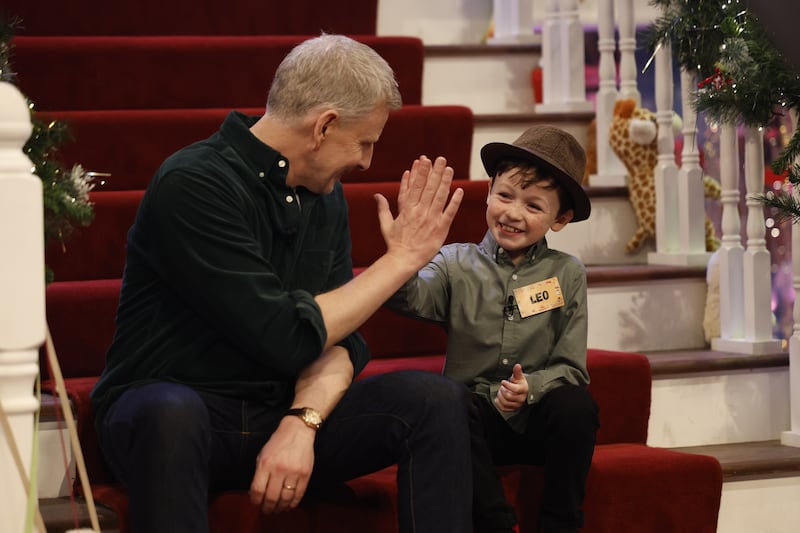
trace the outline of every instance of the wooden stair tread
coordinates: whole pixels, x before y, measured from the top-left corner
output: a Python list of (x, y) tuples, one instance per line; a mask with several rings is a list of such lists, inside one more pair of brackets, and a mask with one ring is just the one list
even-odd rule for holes
[[(48, 533), (62, 533), (76, 528), (76, 518), (78, 523), (78, 527), (85, 528), (91, 528), (91, 520), (89, 516), (87, 504), (81, 499), (76, 499), (74, 505), (67, 496), (57, 498), (39, 498), (39, 507), (46, 529)], [(120, 531), (118, 518), (115, 512), (107, 506), (96, 502), (95, 506), (99, 523), (102, 533), (116, 533)]]
[(760, 354), (756, 355), (697, 349), (693, 350), (683, 350), (648, 352), (643, 353), (649, 358), (653, 376), (659, 376), (705, 372), (714, 372), (789, 367), (789, 355), (786, 351), (772, 354)]
[(707, 455), (717, 457), (722, 467), (724, 481), (739, 481), (751, 479), (761, 479), (777, 477), (787, 477), (800, 475), (800, 448), (782, 445), (779, 440), (737, 443), (671, 448), (677, 451)]
[(695, 267), (641, 264), (632, 264), (628, 265), (586, 265), (588, 285), (610, 284), (691, 278), (699, 278), (705, 280), (706, 272), (706, 267)]

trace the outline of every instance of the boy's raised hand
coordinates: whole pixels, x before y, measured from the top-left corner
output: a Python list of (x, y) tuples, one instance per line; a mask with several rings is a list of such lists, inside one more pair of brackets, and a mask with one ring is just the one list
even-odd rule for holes
[(512, 370), (512, 376), (507, 380), (502, 380), (495, 399), (496, 404), (501, 411), (510, 412), (518, 409), (525, 404), (526, 398), (528, 394), (528, 383), (524, 375), (520, 364), (515, 364)]

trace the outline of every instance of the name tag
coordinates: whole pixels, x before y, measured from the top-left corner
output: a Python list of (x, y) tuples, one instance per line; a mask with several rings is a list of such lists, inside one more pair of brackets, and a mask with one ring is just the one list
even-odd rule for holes
[(525, 286), (514, 290), (514, 295), (520, 315), (523, 318), (561, 307), (565, 305), (564, 300), (557, 277), (553, 277), (548, 279)]

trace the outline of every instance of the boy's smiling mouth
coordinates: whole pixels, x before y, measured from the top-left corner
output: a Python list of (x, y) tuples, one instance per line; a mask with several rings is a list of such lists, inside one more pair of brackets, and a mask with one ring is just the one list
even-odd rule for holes
[(501, 230), (511, 233), (523, 233), (523, 231), (511, 226), (501, 223), (499, 223)]

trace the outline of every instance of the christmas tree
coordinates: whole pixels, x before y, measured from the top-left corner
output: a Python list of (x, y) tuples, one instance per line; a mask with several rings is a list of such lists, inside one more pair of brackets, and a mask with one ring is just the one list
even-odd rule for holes
[[(67, 125), (59, 121), (43, 122), (35, 112), (34, 104), (28, 100), (33, 130), (23, 149), (33, 164), (33, 171), (43, 182), (44, 228), (44, 236), (45, 246), (56, 241), (63, 247), (76, 226), (88, 226), (94, 217), (94, 210), (89, 198), (89, 193), (93, 187), (92, 176), (77, 165), (68, 171), (54, 157), (60, 145), (72, 139)], [(4, 82), (15, 83), (16, 75), (11, 67), (13, 48), (12, 40), (21, 21), (0, 15), (0, 81)], [(47, 282), (53, 281), (53, 272), (46, 267)]]
[[(778, 114), (800, 111), (800, 76), (774, 45), (754, 14), (746, 8), (740, 0), (652, 0), (651, 4), (662, 7), (663, 14), (648, 30), (648, 43), (654, 51), (660, 46), (670, 46), (681, 67), (695, 74), (701, 80), (692, 96), (697, 110), (722, 123), (733, 123), (762, 127)], [(794, 134), (781, 154), (772, 161), (771, 168), (777, 175), (786, 175), (788, 184), (800, 186), (800, 166), (795, 162), (800, 154), (800, 128), (796, 128)], [(767, 206), (776, 208), (778, 219), (800, 220), (800, 204), (789, 186), (778, 192), (771, 191), (757, 198)]]

